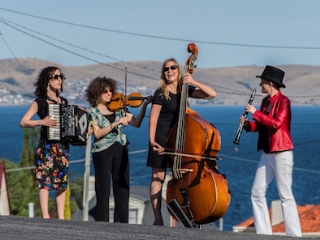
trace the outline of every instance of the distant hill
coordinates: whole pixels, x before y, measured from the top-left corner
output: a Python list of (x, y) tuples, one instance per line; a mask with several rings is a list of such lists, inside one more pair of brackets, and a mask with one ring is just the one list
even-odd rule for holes
[[(150, 95), (157, 87), (162, 63), (152, 61), (120, 62), (100, 64), (96, 64), (84, 66), (66, 66), (56, 63), (38, 59), (30, 58), (21, 58), (19, 59), (12, 59), (0, 60), (0, 89), (6, 89), (15, 94), (19, 93), (33, 97), (34, 87), (35, 80), (41, 69), (47, 66), (58, 66), (67, 77), (62, 95), (66, 97), (70, 97), (72, 104), (85, 104), (84, 91), (90, 80), (98, 76), (107, 76), (118, 80), (120, 89), (123, 88), (125, 76), (125, 67), (127, 67), (127, 75), (128, 85), (127, 94), (131, 91), (139, 91), (144, 95)], [(200, 104), (239, 105), (244, 106), (248, 101), (253, 88), (257, 87), (257, 94), (253, 105), (259, 105), (263, 96), (260, 92), (261, 89), (259, 85), (260, 79), (255, 78), (262, 73), (264, 66), (244, 66), (242, 67), (214, 68), (196, 68), (193, 74), (194, 78), (213, 87), (217, 92), (217, 97), (208, 102), (204, 101), (193, 101), (192, 104)], [(320, 97), (318, 84), (320, 77), (320, 66), (292, 65), (285, 65), (283, 66), (277, 66), (286, 72), (284, 82), (288, 88), (282, 89), (283, 93), (290, 97), (293, 105), (320, 105)]]

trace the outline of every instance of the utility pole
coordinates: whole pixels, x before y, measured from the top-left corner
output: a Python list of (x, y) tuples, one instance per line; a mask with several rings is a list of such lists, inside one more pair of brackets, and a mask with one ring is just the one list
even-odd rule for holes
[(91, 135), (90, 135), (87, 140), (86, 146), (84, 168), (84, 175), (83, 194), (83, 208), (82, 217), (83, 221), (88, 221), (89, 205), (89, 185), (90, 169), (91, 151)]

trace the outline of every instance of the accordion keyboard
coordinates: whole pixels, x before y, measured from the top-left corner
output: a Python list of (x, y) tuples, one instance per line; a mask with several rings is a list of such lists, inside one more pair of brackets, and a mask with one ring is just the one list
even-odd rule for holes
[(58, 104), (48, 104), (48, 113), (51, 118), (57, 121), (57, 125), (53, 127), (48, 127), (48, 132), (47, 134), (48, 140), (61, 140), (61, 134), (60, 117), (60, 105)]

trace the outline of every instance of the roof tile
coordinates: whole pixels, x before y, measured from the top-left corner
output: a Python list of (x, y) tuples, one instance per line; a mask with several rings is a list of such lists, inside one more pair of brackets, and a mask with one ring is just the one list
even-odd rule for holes
[[(300, 221), (302, 233), (320, 233), (320, 204), (316, 205), (308, 205), (300, 206), (302, 205), (297, 205)], [(245, 220), (237, 225), (235, 226), (242, 227), (254, 227), (254, 222), (253, 217), (250, 218)], [(273, 232), (276, 233), (284, 233), (285, 231), (284, 222), (280, 222), (282, 223), (277, 224), (272, 227)], [(270, 220), (271, 218), (271, 213), (272, 215), (271, 209), (269, 209)]]

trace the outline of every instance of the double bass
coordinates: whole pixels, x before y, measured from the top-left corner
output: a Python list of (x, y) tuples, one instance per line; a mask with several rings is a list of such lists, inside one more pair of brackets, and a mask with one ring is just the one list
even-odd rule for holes
[[(166, 199), (169, 212), (172, 217), (177, 220), (185, 227), (195, 227), (215, 221), (221, 218), (226, 212), (229, 206), (231, 198), (228, 183), (226, 176), (220, 173), (215, 162), (220, 159), (217, 155), (221, 147), (221, 138), (218, 129), (212, 124), (204, 119), (196, 112), (188, 107), (188, 83), (182, 84), (181, 97), (178, 120), (170, 130), (167, 141), (167, 148), (171, 153), (173, 159), (172, 178), (168, 183), (167, 188)], [(198, 55), (198, 49), (195, 43), (189, 43), (187, 50), (192, 53), (187, 60), (185, 66), (185, 71), (192, 74), (195, 67), (195, 62)]]

